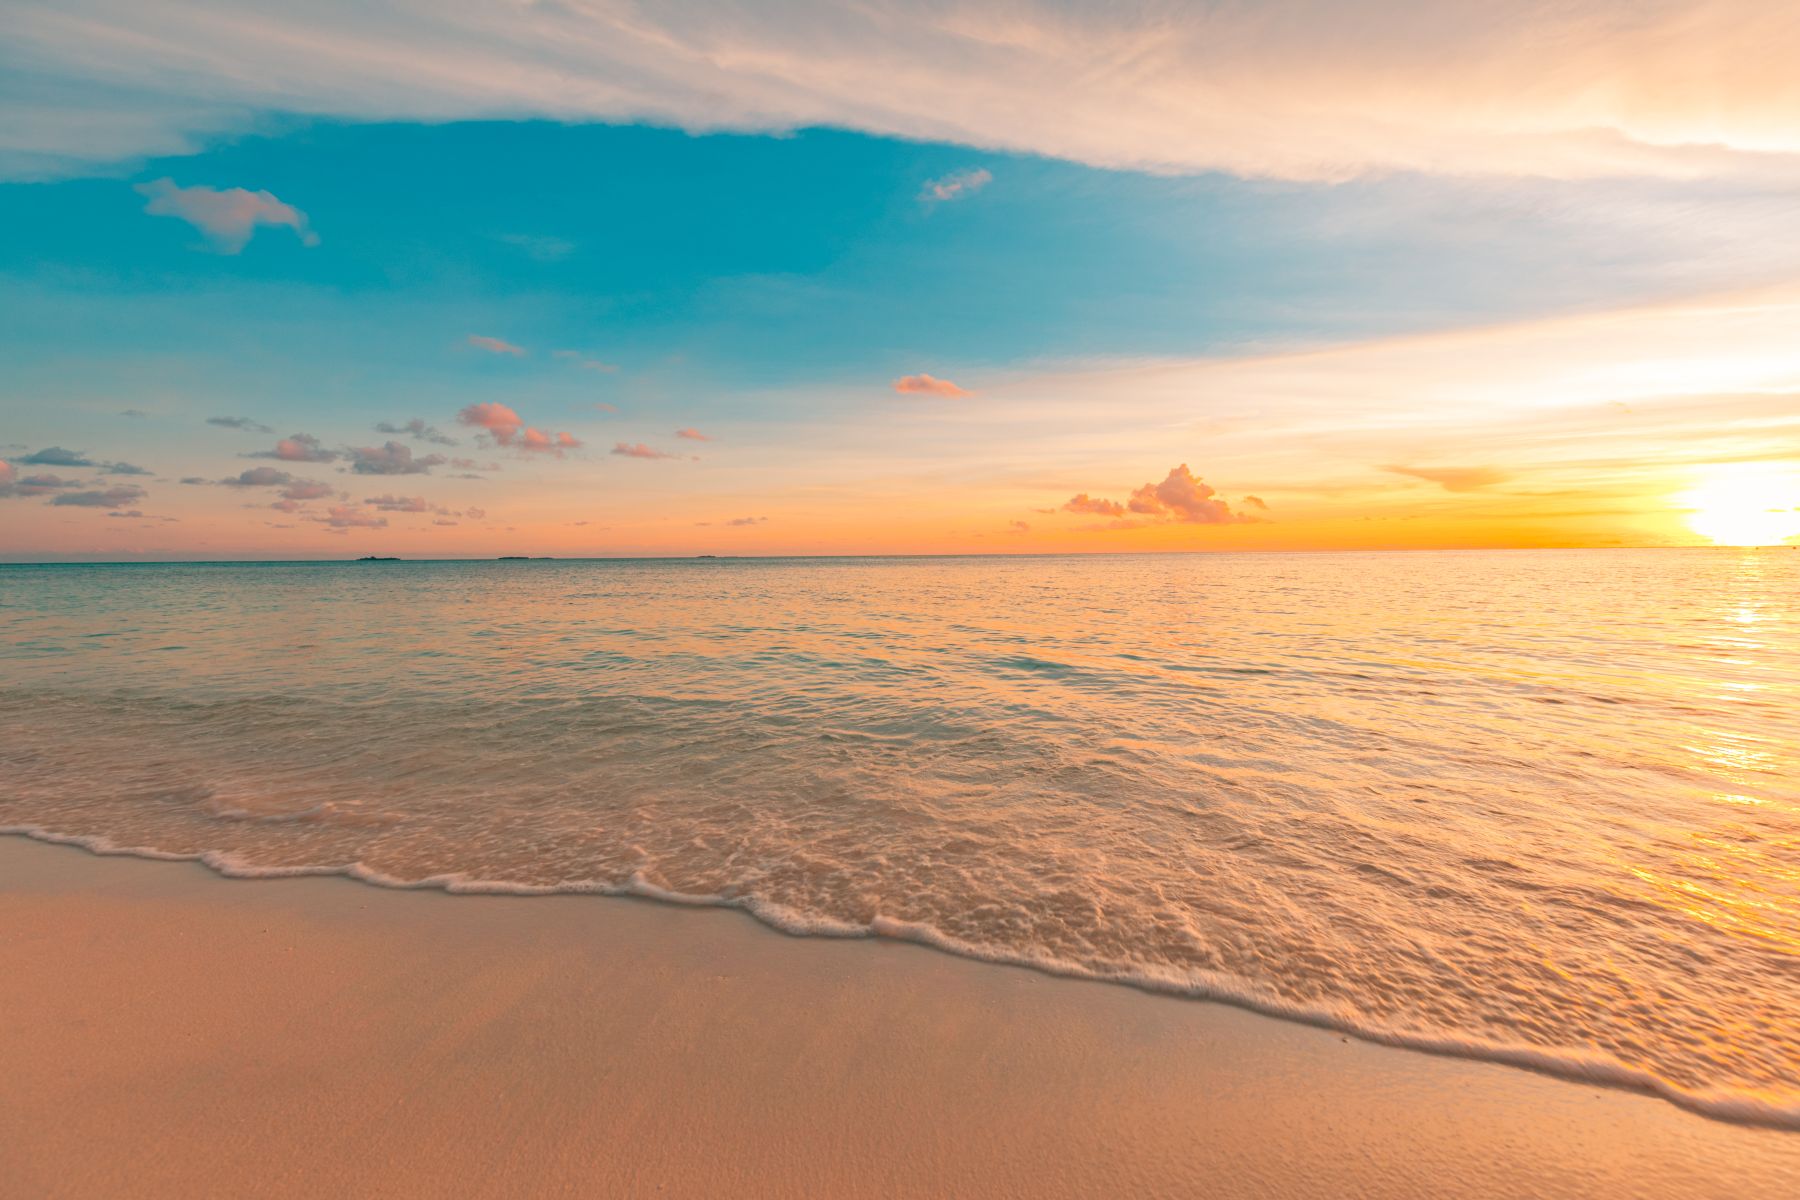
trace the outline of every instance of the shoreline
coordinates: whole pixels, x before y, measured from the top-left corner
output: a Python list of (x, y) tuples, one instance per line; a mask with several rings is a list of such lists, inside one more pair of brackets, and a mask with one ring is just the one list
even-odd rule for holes
[(537, 1195), (583, 1188), (611, 1195), (1054, 1195), (1129, 1194), (1289, 1195), (1750, 1196), (1800, 1188), (1800, 1137), (1701, 1117), (1654, 1096), (1452, 1055), (1409, 1052), (1245, 1009), (974, 961), (895, 939), (786, 937), (739, 914), (667, 903), (600, 903), (591, 895), (515, 897), (367, 887), (343, 875), (231, 880), (196, 862), (109, 855), (9, 835), (0, 839), (0, 1042), (11, 1071), (0, 1093), (0, 1175), (27, 1183), (20, 1195), (316, 1194), (328, 1188), (407, 1195)]
[(1135, 974), (1096, 975), (1056, 961), (991, 954), (948, 938), (933, 928), (878, 917), (872, 927), (826, 925), (814, 922), (798, 929), (754, 901), (674, 892), (633, 879), (620, 886), (568, 884), (541, 887), (443, 874), (413, 881), (385, 877), (354, 864), (349, 867), (241, 867), (216, 850), (192, 854), (123, 846), (103, 837), (63, 834), (33, 826), (0, 826), (0, 839), (13, 838), (80, 851), (95, 857), (192, 864), (223, 881), (254, 882), (293, 879), (336, 879), (377, 890), (523, 899), (562, 897), (627, 900), (686, 908), (733, 912), (748, 919), (761, 929), (784, 937), (844, 941), (875, 940), (909, 944), (977, 964), (1030, 971), (1054, 979), (1121, 987), (1158, 997), (1234, 1008), (1263, 1018), (1295, 1024), (1390, 1049), (1495, 1065), (1535, 1073), (1574, 1086), (1593, 1086), (1650, 1097), (1710, 1121), (1800, 1134), (1800, 1112), (1751, 1097), (1728, 1094), (1714, 1098), (1678, 1090), (1653, 1075), (1603, 1059), (1582, 1059), (1535, 1047), (1485, 1045), (1367, 1029), (1325, 1013), (1265, 1001), (1224, 986)]

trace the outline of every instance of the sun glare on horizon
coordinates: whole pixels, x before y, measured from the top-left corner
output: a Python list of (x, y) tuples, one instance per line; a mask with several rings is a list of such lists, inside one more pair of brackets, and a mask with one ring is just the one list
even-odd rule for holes
[(1771, 463), (1742, 463), (1707, 467), (1694, 488), (1678, 497), (1681, 504), (1688, 509), (1687, 524), (1695, 532), (1719, 545), (1734, 546), (1776, 545), (1800, 535), (1800, 472), (1789, 466)]

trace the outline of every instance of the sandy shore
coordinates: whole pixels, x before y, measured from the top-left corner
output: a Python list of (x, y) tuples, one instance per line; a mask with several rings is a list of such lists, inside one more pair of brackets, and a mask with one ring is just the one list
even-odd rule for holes
[(737, 914), (590, 897), (502, 898), (385, 891), (339, 879), (223, 881), (195, 864), (143, 862), (0, 837), (0, 1176), (9, 1197), (390, 1195), (394, 1196), (1643, 1196), (1747, 1198), (1800, 1195), (1800, 1136), (1711, 1122), (1649, 1097), (1570, 1083), (1509, 1068), (1378, 1047), (1233, 1009), (968, 962), (906, 944), (785, 938)]

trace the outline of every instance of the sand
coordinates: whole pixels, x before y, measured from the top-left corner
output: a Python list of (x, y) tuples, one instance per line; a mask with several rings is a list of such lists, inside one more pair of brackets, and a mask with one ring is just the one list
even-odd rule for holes
[(8, 1197), (226, 1196), (1004, 1196), (1411, 1197), (1424, 1195), (1773, 1198), (1800, 1195), (1800, 1135), (1713, 1122), (1644, 1095), (1583, 1085), (1502, 1066), (1393, 1049), (1231, 1008), (970, 962), (905, 943), (789, 938), (737, 914), (599, 897), (518, 898), (387, 891), (340, 879), (223, 880), (196, 864), (141, 861), (0, 837), (0, 1191)]

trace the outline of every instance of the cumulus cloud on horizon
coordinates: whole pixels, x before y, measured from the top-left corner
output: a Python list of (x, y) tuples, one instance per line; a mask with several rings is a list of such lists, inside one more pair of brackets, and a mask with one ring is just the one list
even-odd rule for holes
[(1153, 521), (1204, 524), (1226, 524), (1252, 522), (1258, 519), (1233, 511), (1212, 486), (1193, 474), (1184, 462), (1171, 469), (1160, 483), (1147, 482), (1133, 491), (1127, 501), (1121, 502), (1077, 494), (1063, 505), (1064, 511), (1121, 518), (1133, 513)]

